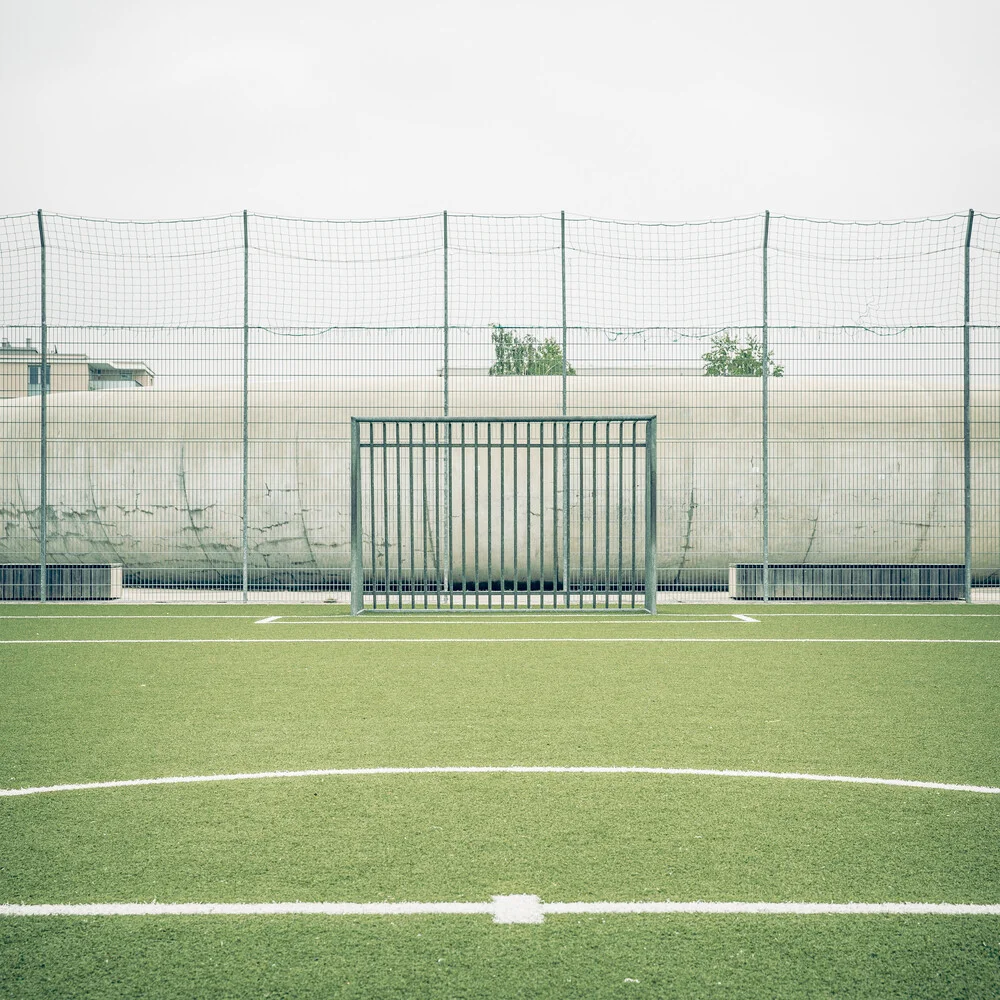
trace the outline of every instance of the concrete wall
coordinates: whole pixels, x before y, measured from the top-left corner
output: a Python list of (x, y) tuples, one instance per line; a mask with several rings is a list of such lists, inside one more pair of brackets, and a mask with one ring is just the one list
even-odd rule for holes
[[(936, 381), (787, 377), (771, 381), (770, 442), (771, 559), (776, 562), (956, 563), (963, 556), (962, 399), (960, 383)], [(238, 571), (241, 563), (241, 390), (208, 386), (189, 390), (153, 388), (140, 393), (52, 393), (49, 397), (48, 555), (51, 562), (121, 562), (129, 570)], [(759, 380), (578, 376), (569, 380), (571, 415), (656, 414), (659, 419), (659, 557), (663, 582), (725, 582), (728, 563), (759, 560), (762, 519)], [(349, 416), (441, 414), (442, 379), (415, 379), (361, 378), (254, 386), (250, 399), (250, 567), (260, 582), (285, 570), (346, 570), (349, 564)], [(6, 432), (0, 450), (0, 562), (19, 562), (37, 559), (39, 505), (38, 398), (0, 401)], [(997, 574), (1000, 497), (999, 391), (996, 385), (973, 394), (974, 574)], [(557, 414), (560, 401), (560, 378), (455, 377), (451, 381), (451, 415)]]

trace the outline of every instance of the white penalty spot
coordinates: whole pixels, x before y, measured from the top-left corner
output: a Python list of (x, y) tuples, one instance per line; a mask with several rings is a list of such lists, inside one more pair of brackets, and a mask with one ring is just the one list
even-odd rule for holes
[(540, 924), (544, 922), (544, 913), (540, 899), (537, 895), (522, 894), (498, 895), (492, 897), (494, 923), (507, 924)]

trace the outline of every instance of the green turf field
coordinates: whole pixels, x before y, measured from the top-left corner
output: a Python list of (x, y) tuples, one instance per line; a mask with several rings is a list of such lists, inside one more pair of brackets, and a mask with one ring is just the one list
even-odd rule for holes
[[(345, 616), (341, 607), (131, 607), (7, 604), (0, 614), (0, 997), (435, 997), (815, 997), (996, 998), (1000, 991), (1000, 607), (956, 605), (791, 605), (661, 606), (659, 615), (552, 613)], [(981, 912), (614, 912), (614, 903), (963, 904)], [(272, 913), (170, 913), (181, 904), (279, 904)], [(385, 913), (289, 912), (296, 903), (379, 904)], [(147, 904), (140, 914), (32, 910), (52, 905)], [(450, 904), (452, 912), (400, 913), (399, 903)], [(125, 781), (181, 777), (206, 780), (125, 785)]]

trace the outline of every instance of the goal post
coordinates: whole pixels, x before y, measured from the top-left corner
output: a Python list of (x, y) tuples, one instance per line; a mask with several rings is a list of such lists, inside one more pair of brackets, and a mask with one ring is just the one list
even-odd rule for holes
[(369, 610), (589, 608), (656, 611), (656, 416), (528, 417), (393, 417), (351, 418), (351, 614)]

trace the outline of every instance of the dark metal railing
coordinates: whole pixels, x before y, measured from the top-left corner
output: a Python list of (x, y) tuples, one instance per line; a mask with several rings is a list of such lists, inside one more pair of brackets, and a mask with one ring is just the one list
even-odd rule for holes
[(562, 417), (351, 418), (351, 604), (354, 615), (365, 609), (415, 610), (424, 609), (636, 608), (656, 613), (656, 416)]

